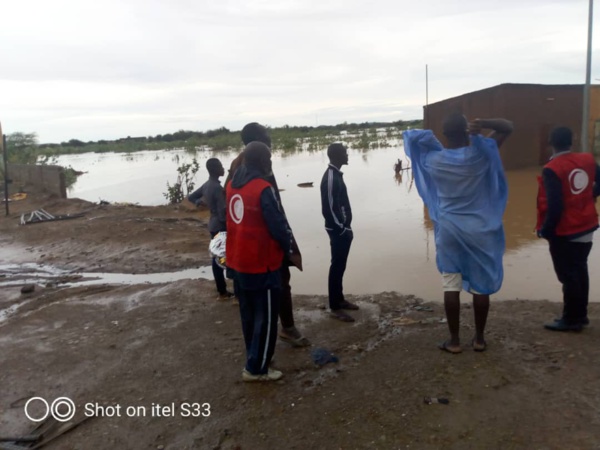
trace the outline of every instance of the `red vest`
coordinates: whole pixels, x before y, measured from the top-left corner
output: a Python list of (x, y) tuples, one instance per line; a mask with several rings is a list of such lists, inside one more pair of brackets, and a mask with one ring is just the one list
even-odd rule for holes
[[(592, 155), (587, 153), (570, 153), (553, 158), (543, 168), (549, 168), (557, 175), (561, 182), (563, 199), (563, 211), (556, 229), (556, 236), (569, 236), (588, 231), (592, 231), (598, 227), (598, 218), (593, 195), (593, 188), (596, 170), (596, 164)], [(548, 207), (548, 201), (541, 175), (538, 177), (539, 187), (537, 201), (538, 216), (536, 229), (539, 231), (543, 225)]]
[(227, 218), (226, 223), (227, 227), (226, 258), (227, 266), (241, 273), (254, 274), (259, 274), (277, 270), (281, 267), (284, 255), (279, 243), (272, 238), (263, 217), (260, 197), (263, 190), (272, 186), (264, 179), (254, 179), (239, 189), (232, 188), (230, 181), (227, 185), (226, 190)]

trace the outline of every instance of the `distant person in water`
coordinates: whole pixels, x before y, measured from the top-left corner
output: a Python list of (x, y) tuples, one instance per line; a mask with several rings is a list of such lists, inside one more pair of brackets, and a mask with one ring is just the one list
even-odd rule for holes
[[(460, 293), (463, 289), (472, 294), (475, 323), (475, 335), (471, 341), (474, 351), (484, 351), (487, 347), (484, 334), (489, 308), (489, 296), (500, 289), (503, 279), (502, 259), (505, 248), (505, 239), (502, 220), (507, 201), (508, 189), (498, 149), (513, 129), (512, 123), (503, 119), (476, 119), (469, 123), (464, 115), (456, 113), (447, 117), (443, 124), (443, 133), (447, 143), (446, 148), (439, 142), (430, 130), (410, 130), (403, 133), (405, 152), (411, 160), (415, 183), (434, 223), (437, 266), (442, 275), (445, 309), (451, 338), (438, 345), (440, 349), (452, 353), (460, 353), (462, 349), (459, 335), (460, 321)], [(493, 130), (489, 137), (482, 137), (481, 132), (483, 128)]]
[(598, 227), (598, 216), (595, 205), (595, 199), (600, 193), (600, 168), (591, 154), (572, 152), (572, 131), (566, 127), (558, 127), (551, 132), (549, 143), (553, 150), (553, 155), (548, 163), (544, 166), (541, 177), (538, 177), (539, 185), (537, 206), (538, 218), (536, 229), (539, 236), (548, 240), (550, 252), (556, 274), (563, 287), (563, 309), (561, 317), (545, 325), (546, 329), (553, 331), (580, 331), (590, 323), (587, 314), (589, 294), (589, 276), (587, 260), (592, 247), (593, 234)]
[[(208, 224), (208, 230), (212, 238), (218, 233), (226, 230), (225, 192), (218, 179), (225, 174), (224, 169), (220, 160), (216, 158), (209, 158), (206, 163), (206, 167), (209, 174), (209, 179), (198, 189), (189, 195), (187, 199), (196, 206), (204, 205), (208, 207), (210, 211), (210, 218)], [(218, 292), (221, 299), (231, 298), (235, 295), (228, 291), (224, 274), (224, 269), (217, 264), (216, 258), (212, 257), (212, 270)]]
[(399, 157), (396, 163), (395, 162), (394, 169), (396, 174), (400, 174), (403, 168), (402, 166), (403, 166), (402, 160)]
[[(281, 267), (282, 288), (279, 314), (281, 325), (281, 329), (279, 332), (279, 338), (294, 347), (303, 347), (311, 345), (310, 341), (299, 331), (295, 325), (290, 281), (291, 277), (290, 267), (294, 266), (302, 272), (302, 256), (292, 230), (290, 228), (291, 243), (290, 252), (284, 255), (284, 261)], [(242, 142), (246, 145), (255, 141), (265, 143), (270, 149), (271, 145), (271, 140), (267, 128), (255, 122), (253, 122), (244, 126), (241, 132)], [(228, 175), (226, 180), (226, 184), (230, 181), (239, 167), (243, 164), (244, 158), (244, 151), (232, 161)], [(274, 191), (283, 213), (285, 214), (281, 200), (277, 183), (274, 173), (272, 169), (264, 178), (274, 187)]]

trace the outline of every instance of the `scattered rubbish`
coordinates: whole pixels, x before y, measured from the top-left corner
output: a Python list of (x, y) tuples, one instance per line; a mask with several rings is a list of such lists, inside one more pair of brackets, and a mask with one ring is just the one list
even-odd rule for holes
[(429, 405), (432, 404), (443, 404), (447, 405), (451, 402), (448, 401), (450, 400), (445, 398), (425, 397), (424, 399), (424, 403)]
[(328, 363), (335, 363), (339, 362), (339, 358), (331, 353), (331, 352), (324, 348), (316, 348), (311, 351), (311, 356), (312, 360), (315, 364), (319, 366), (323, 366)]
[(301, 187), (313, 187), (313, 182), (302, 182), (304, 183), (300, 183), (296, 186)]
[(21, 217), (20, 224), (24, 225), (45, 222), (72, 219), (82, 217), (84, 216), (84, 213), (70, 214), (55, 216), (49, 213), (43, 209), (32, 211), (27, 218), (27, 214), (22, 214)]
[(419, 321), (419, 323), (424, 324), (442, 324), (447, 323), (447, 319), (445, 318), (431, 317), (433, 318), (429, 318), (425, 319)]
[(390, 320), (393, 325), (405, 326), (403, 325), (426, 324), (442, 324), (447, 322), (447, 319), (440, 317), (432, 317), (425, 319), (420, 320), (404, 316), (394, 318)]
[(400, 317), (392, 319), (392, 323), (396, 325), (410, 325), (414, 324), (419, 323), (419, 321), (406, 317)]
[(114, 206), (133, 207), (140, 207), (139, 203), (138, 202), (134, 203), (128, 202), (114, 202), (113, 204)]
[(27, 294), (31, 293), (35, 291), (35, 285), (33, 284), (29, 284), (24, 286), (21, 288), (21, 294)]
[(412, 307), (413, 310), (418, 311), (429, 312), (433, 312), (433, 308), (429, 306), (423, 305), (416, 305)]
[[(9, 196), (8, 201), (9, 202), (18, 201), (23, 200), (27, 198), (27, 193), (21, 192), (20, 193), (16, 193)], [(6, 201), (3, 197), (2, 201), (4, 202)]]

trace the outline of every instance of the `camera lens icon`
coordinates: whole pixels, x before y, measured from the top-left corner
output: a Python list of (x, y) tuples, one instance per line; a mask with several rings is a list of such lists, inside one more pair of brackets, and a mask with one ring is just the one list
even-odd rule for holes
[[(32, 422), (40, 422), (46, 419), (50, 415), (56, 420), (62, 422), (66, 422), (70, 420), (74, 417), (76, 410), (74, 402), (67, 397), (60, 397), (56, 399), (49, 405), (47, 401), (41, 397), (31, 397), (26, 403), (24, 407), (25, 416)], [(40, 410), (45, 411), (40, 414)], [(40, 407), (39, 403), (43, 404)]]

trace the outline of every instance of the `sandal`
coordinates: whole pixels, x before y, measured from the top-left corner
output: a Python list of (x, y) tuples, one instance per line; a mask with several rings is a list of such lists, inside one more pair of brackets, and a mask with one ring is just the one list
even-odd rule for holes
[(443, 351), (453, 354), (457, 354), (462, 353), (462, 349), (460, 346), (456, 347), (452, 346), (448, 340), (438, 344), (438, 348)]
[(483, 343), (478, 343), (474, 337), (471, 343), (474, 351), (477, 352), (482, 352), (486, 351), (487, 347), (487, 344), (484, 339)]

